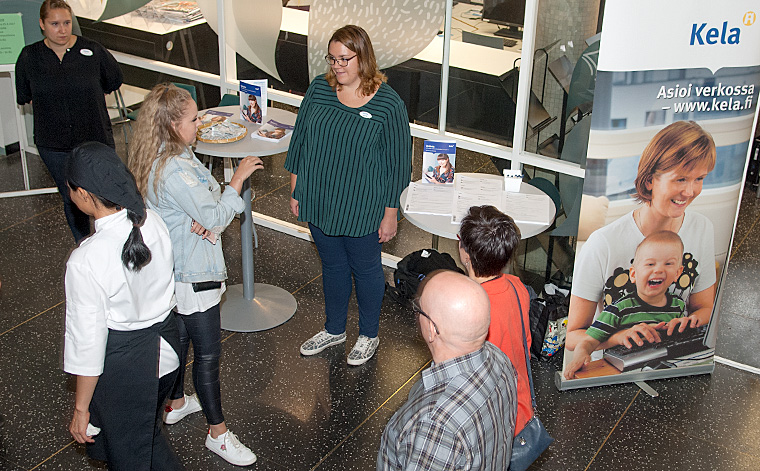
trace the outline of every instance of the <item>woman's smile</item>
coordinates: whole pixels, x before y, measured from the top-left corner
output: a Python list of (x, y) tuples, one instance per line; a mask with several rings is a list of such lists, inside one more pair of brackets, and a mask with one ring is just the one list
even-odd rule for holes
[(682, 167), (655, 175), (651, 183), (647, 184), (652, 193), (651, 207), (663, 216), (674, 218), (682, 216), (686, 208), (701, 193), (704, 179), (709, 172), (706, 167), (702, 166), (688, 171)]

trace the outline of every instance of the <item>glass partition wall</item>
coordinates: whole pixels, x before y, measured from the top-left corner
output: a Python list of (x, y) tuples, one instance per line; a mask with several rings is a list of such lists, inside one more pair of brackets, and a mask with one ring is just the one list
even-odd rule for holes
[[(561, 190), (581, 186), (585, 164), (581, 158), (562, 154), (566, 138), (578, 121), (591, 112), (588, 85), (583, 93), (570, 93), (570, 84), (582, 81), (579, 65), (589, 70), (584, 76), (587, 82), (593, 78), (595, 55), (587, 53), (599, 28), (600, 0), (499, 0), (497, 7), (524, 8), (522, 24), (508, 28), (522, 37), (508, 38), (498, 35), (506, 23), (490, 10), (495, 0), (456, 3), (442, 0), (435, 21), (441, 24), (432, 44), (410, 58), (385, 69), (389, 82), (407, 104), (414, 147), (412, 180), (420, 179), (423, 139), (445, 139), (457, 142), (457, 166), (460, 171), (499, 174), (503, 168), (522, 169), (527, 178), (544, 178)], [(290, 0), (282, 10), (279, 28), (272, 42), (275, 51), (233, 50), (230, 44), (240, 45), (240, 28), (251, 27), (228, 21), (239, 0), (204, 0), (199, 3), (208, 21), (176, 31), (140, 36), (141, 25), (117, 28), (109, 23), (83, 22), (83, 33), (109, 46), (124, 69), (127, 84), (146, 89), (162, 80), (195, 84), (199, 92), (199, 108), (214, 107), (224, 93), (235, 93), (240, 79), (269, 78), (271, 106), (289, 108), (296, 111), (311, 77), (328, 69), (310, 71), (310, 58), (328, 45), (309, 44), (309, 36), (317, 29), (308, 19), (332, 8), (329, 1)], [(285, 154), (265, 158), (266, 171), (254, 174), (254, 222), (307, 239), (308, 231), (288, 211), (289, 178), (282, 166)], [(396, 238), (383, 246), (389, 266), (412, 250), (431, 246), (431, 235), (402, 219)], [(526, 242), (517, 257), (520, 268), (535, 273), (535, 280), (543, 282), (550, 232)], [(370, 11), (380, 11), (378, 6), (395, 7), (394, 1), (365, 1)], [(441, 249), (456, 255), (456, 243), (441, 241)], [(384, 15), (387, 21), (406, 21), (396, 15)], [(218, 158), (213, 170), (220, 173), (224, 163)], [(372, 38), (377, 50), (384, 39)], [(561, 211), (556, 226), (565, 219)], [(553, 261), (551, 272), (561, 267)], [(395, 42), (407, 41), (402, 34)]]

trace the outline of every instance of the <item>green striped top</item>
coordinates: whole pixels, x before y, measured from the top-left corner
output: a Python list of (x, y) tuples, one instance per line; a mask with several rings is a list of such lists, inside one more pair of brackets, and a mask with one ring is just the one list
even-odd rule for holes
[(335, 92), (322, 75), (314, 79), (308, 89), (299, 111), (285, 163), (285, 169), (298, 176), (293, 196), (300, 203), (298, 220), (312, 223), (328, 235), (339, 236), (362, 237), (378, 230), (386, 207), (399, 208), (400, 194), (409, 183), (411, 175), (411, 138), (406, 107), (396, 92), (384, 82), (370, 101), (359, 108), (350, 108), (340, 102)]
[(608, 306), (602, 311), (594, 322), (585, 332), (592, 337), (601, 342), (605, 341), (617, 331), (628, 328), (640, 323), (656, 324), (660, 322), (668, 322), (673, 319), (683, 317), (685, 313), (685, 302), (680, 298), (666, 291), (667, 300), (665, 305), (661, 307), (652, 306), (646, 303), (635, 293), (629, 294), (616, 303)]

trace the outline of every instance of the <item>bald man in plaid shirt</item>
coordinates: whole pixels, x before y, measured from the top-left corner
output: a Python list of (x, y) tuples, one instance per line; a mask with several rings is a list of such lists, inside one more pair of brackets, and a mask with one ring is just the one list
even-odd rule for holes
[(508, 470), (515, 427), (517, 400), (516, 371), (507, 356), (491, 343), (485, 341), (490, 321), (490, 306), (487, 294), (478, 283), (463, 275), (449, 271), (440, 271), (427, 278), (420, 287), (421, 295), (414, 308), (419, 318), (420, 331), (432, 354), (433, 364), (422, 373), (422, 379), (411, 388), (408, 400), (392, 417), (383, 434), (377, 462), (377, 471), (406, 470), (476, 470), (503, 471)]

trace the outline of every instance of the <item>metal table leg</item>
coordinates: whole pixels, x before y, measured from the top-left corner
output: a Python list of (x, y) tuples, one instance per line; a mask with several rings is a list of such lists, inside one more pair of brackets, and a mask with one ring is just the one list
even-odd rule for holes
[(243, 284), (228, 286), (221, 307), (221, 327), (226, 330), (241, 332), (250, 332), (266, 330), (281, 325), (293, 316), (297, 308), (297, 303), (294, 297), (284, 289), (271, 285), (254, 282), (253, 247), (253, 235), (250, 180), (248, 179), (243, 183), (242, 193), (245, 209), (240, 216), (242, 257), (243, 265)]

